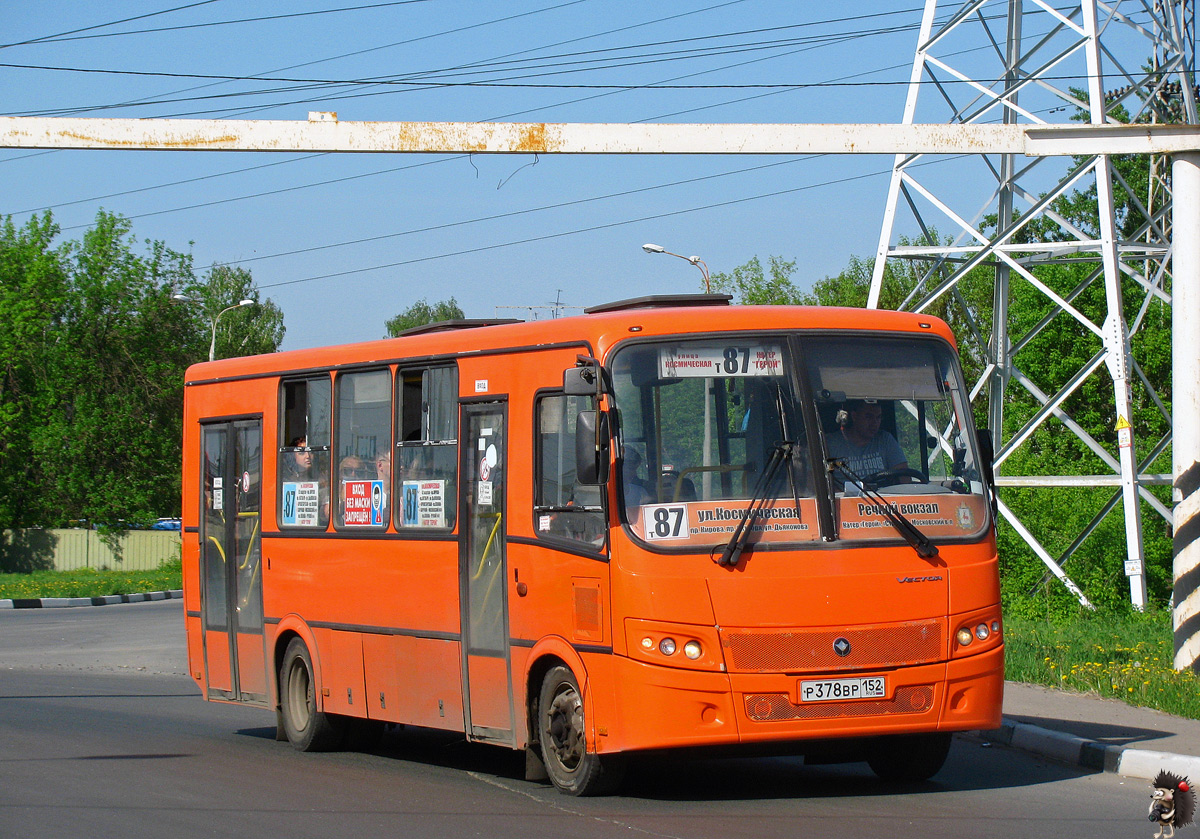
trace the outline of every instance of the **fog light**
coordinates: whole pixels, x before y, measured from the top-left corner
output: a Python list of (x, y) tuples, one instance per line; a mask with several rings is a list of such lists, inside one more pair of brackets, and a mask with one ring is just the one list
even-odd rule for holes
[(663, 654), (669, 656), (674, 654), (676, 650), (676, 643), (674, 639), (670, 638), (664, 638), (659, 643), (659, 651)]
[(956, 635), (958, 641), (962, 646), (966, 646), (970, 644), (973, 638), (971, 631), (966, 627), (959, 629)]
[(975, 629), (975, 634), (978, 639), (982, 641), (987, 639), (990, 634), (989, 628), (986, 624), (980, 623)]
[(648, 650), (653, 649), (654, 645), (652, 638), (648, 637), (644, 637), (641, 643), (643, 647)]
[(998, 634), (1000, 631), (1000, 621), (992, 621), (991, 627), (993, 634)]
[(691, 660), (697, 660), (702, 654), (702, 649), (700, 644), (696, 641), (692, 640), (687, 642), (684, 647), (684, 653), (687, 658)]

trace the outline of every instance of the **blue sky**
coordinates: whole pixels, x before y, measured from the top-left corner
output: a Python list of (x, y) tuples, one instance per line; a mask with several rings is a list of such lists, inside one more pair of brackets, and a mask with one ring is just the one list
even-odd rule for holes
[[(385, 320), (417, 301), (455, 297), (469, 317), (548, 317), (551, 302), (581, 307), (626, 297), (699, 290), (700, 272), (682, 260), (642, 253), (645, 241), (704, 259), (714, 273), (772, 254), (797, 260), (801, 286), (843, 269), (852, 255), (873, 256), (882, 222), (891, 157), (350, 155), (0, 150), (1, 212), (22, 224), (32, 212), (51, 208), (67, 237), (79, 237), (101, 207), (131, 218), (135, 235), (193, 253), (198, 270), (216, 262), (243, 265), (285, 313), (286, 349), (382, 338)], [(508, 2), (303, 0), (290, 3), (164, 0), (13, 4), (6, 6), (0, 61), (4, 114), (305, 120), (309, 111), (337, 111), (341, 120), (616, 122), (900, 122), (921, 11), (921, 2), (765, 2), (761, 0), (512, 0)]]

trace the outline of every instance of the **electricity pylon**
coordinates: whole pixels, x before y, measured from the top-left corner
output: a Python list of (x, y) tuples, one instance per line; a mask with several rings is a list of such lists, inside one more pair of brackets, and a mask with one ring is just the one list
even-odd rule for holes
[[(908, 260), (918, 281), (895, 308), (916, 311), (947, 305), (962, 318), (964, 347), (982, 362), (971, 398), (986, 401), (1000, 487), (1114, 487), (1113, 494), (1068, 548), (1054, 556), (1004, 503), (999, 513), (1083, 605), (1092, 605), (1062, 567), (1108, 514), (1120, 504), (1124, 514), (1130, 599), (1140, 609), (1146, 602), (1140, 506), (1144, 502), (1171, 524), (1173, 512), (1145, 487), (1171, 483), (1171, 476), (1146, 472), (1170, 444), (1171, 436), (1141, 442), (1139, 461), (1131, 412), (1131, 388), (1143, 387), (1170, 427), (1170, 413), (1131, 352), (1131, 341), (1155, 301), (1171, 304), (1170, 168), (1161, 160), (1151, 160), (1149, 199), (1137, 196), (1106, 155), (1077, 157), (1064, 173), (1062, 158), (1034, 160), (1011, 154), (969, 156), (954, 165), (974, 165), (974, 174), (944, 179), (946, 163), (922, 169), (923, 155), (898, 155), (895, 160), (867, 306), (879, 307), (889, 261)], [(1062, 1), (1010, 0), (926, 1), (902, 123), (1045, 124), (1085, 120), (1092, 125), (1115, 122), (1114, 109), (1130, 122), (1197, 122), (1193, 0)], [(1072, 318), (1096, 352), (1084, 365), (1049, 392), (1022, 370), (1023, 353), (1058, 318)], [(1096, 475), (1034, 476), (1010, 474), (1006, 461), (1041, 429), (1075, 435), (1103, 466)], [(1093, 438), (1063, 405), (1093, 375), (1111, 378), (1116, 420), (1116, 451)], [(1010, 301), (1014, 283), (1028, 283), (1045, 302), (1044, 317), (1019, 334), (1011, 334)], [(1083, 282), (1065, 293), (1038, 278), (1037, 265), (1067, 260), (1089, 266)], [(1093, 189), (1097, 216), (1087, 224), (1065, 218), (1054, 206), (1059, 197)], [(1021, 428), (1004, 428), (1005, 402), (1018, 390), (1040, 406)], [(1102, 282), (1107, 316), (1099, 323), (1073, 305), (1080, 295)], [(989, 303), (971, 305), (960, 283), (970, 275), (975, 283), (982, 274), (993, 282)]]

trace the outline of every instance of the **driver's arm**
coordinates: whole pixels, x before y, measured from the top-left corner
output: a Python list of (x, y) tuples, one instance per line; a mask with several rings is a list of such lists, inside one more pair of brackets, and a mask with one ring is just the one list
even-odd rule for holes
[(882, 443), (882, 455), (887, 471), (892, 471), (909, 468), (905, 455), (895, 437), (885, 431), (881, 431)]

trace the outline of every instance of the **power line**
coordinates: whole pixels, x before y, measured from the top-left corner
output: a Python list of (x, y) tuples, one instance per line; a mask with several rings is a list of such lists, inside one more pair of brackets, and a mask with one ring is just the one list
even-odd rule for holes
[[(44, 207), (15, 211), (11, 213), (15, 215), (37, 212), (141, 193), (159, 189), (182, 185), (259, 170), (325, 156), (330, 153), (322, 152), (297, 156), (288, 159), (205, 175), (147, 187), (138, 188), (81, 199), (57, 203), (51, 207)], [(36, 156), (32, 154), (13, 159)], [(51, 149), (37, 154), (51, 153)]]
[[(666, 41), (659, 41), (566, 54), (543, 56), (518, 62), (506, 60), (525, 54), (661, 22), (738, 3), (745, 0), (734, 0), (692, 12), (683, 13), (587, 36), (466, 64), (416, 72), (399, 76), (350, 79), (318, 79), (269, 76), (270, 71), (252, 75), (236, 75), (157, 73), (148, 71), (114, 70), (43, 65), (6, 65), (19, 68), (43, 70), (154, 76), (207, 79), (223, 84), (234, 81), (270, 81), (319, 86), (354, 86), (423, 85), (431, 77), (444, 74), (462, 74), (468, 71), (493, 73), (502, 71), (506, 66), (511, 70), (514, 63), (529, 66), (529, 61), (546, 62), (555, 59), (570, 58), (571, 62), (558, 62), (542, 66), (561, 67), (569, 63), (582, 63), (580, 56), (598, 55), (641, 50), (657, 46), (673, 45), (771, 33), (903, 14), (910, 14), (920, 9), (910, 9), (826, 19), (801, 23)], [(87, 112), (132, 104), (152, 105), (194, 101), (205, 97), (189, 97), (181, 99), (156, 99), (144, 98), (133, 103), (125, 102), (99, 106), (87, 106), (68, 109), (50, 109), (27, 113), (41, 115)], [(792, 41), (780, 41), (773, 44), (759, 42), (703, 48), (705, 52), (729, 53), (740, 47), (751, 49), (763, 49), (788, 46)], [(656, 54), (644, 54), (640, 56), (612, 56), (609, 61), (622, 63), (610, 64), (608, 68), (632, 66), (637, 62), (630, 59)], [(282, 91), (276, 90), (240, 91), (230, 96), (250, 96)], [(818, 36), (808, 39), (815, 43), (826, 39), (839, 40), (847, 36), (842, 35)], [(854, 34), (870, 35), (885, 34), (891, 30), (864, 30)], [(200, 86), (174, 92), (183, 93), (205, 87)], [(893, 31), (908, 31), (912, 26), (902, 26)], [(351, 53), (320, 61), (326, 61), (359, 53)], [(683, 53), (687, 50), (676, 50), (675, 53)], [(305, 66), (300, 64), (287, 69)], [(409, 39), (406, 43), (419, 39)]]
[[(277, 68), (257, 75), (276, 73), (357, 56), (385, 49), (412, 44), (442, 36), (457, 34), (499, 23), (507, 22), (521, 18), (557, 10), (585, 2), (585, 0), (568, 0), (542, 8), (504, 16), (479, 23), (457, 27), (382, 45), (358, 50)], [(43, 112), (39, 115), (48, 115), (52, 113), (84, 113), (114, 106), (81, 107)], [(217, 81), (204, 85), (200, 85), (160, 94), (169, 96), (229, 83), (226, 81)], [(131, 106), (141, 104), (152, 97), (141, 98), (114, 104), (118, 106)], [(257, 76), (249, 76), (248, 80), (254, 80)], [(744, 2), (744, 0), (732, 0), (732, 2)]]
[[(0, 45), (0, 48), (37, 43), (59, 43), (63, 42), (185, 30), (313, 16), (387, 7), (432, 2), (432, 0), (393, 0), (387, 2), (312, 11), (288, 13), (219, 21), (214, 21), (109, 33), (101, 33), (89, 35), (76, 35), (72, 33), (64, 33), (54, 36), (47, 36), (18, 44)], [(115, 22), (120, 23), (151, 16), (146, 15)], [(216, 0), (206, 0), (206, 2), (216, 2)], [(196, 3), (192, 5), (203, 5), (203, 3)], [(115, 25), (111, 23), (100, 26)], [(87, 30), (74, 30), (78, 32)]]
[(806, 155), (800, 157), (698, 177), (546, 205), (403, 231), (329, 244), (223, 262), (218, 264), (236, 265), (288, 256), (292, 256), (340, 247), (364, 244), (412, 235), (497, 220), (584, 204), (702, 182), (810, 160), (824, 155)]
[(0, 45), (0, 49), (26, 45), (49, 41), (69, 35), (148, 18), (210, 4), (219, 0), (198, 0), (200, 1), (168, 9), (103, 23), (46, 36), (30, 39), (23, 41)]
[[(379, 265), (304, 278), (260, 285), (259, 289), (275, 288), (399, 267), (511, 247), (607, 229), (621, 226), (736, 205), (865, 179), (890, 175), (892, 169), (887, 169), (788, 189), (679, 210), (649, 215), (641, 217), (517, 240), (410, 259)], [(940, 161), (917, 165), (931, 165)], [(965, 157), (961, 155), (945, 159)]]

